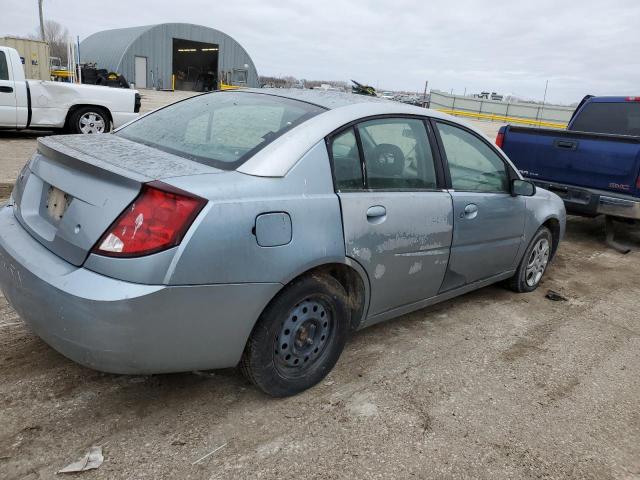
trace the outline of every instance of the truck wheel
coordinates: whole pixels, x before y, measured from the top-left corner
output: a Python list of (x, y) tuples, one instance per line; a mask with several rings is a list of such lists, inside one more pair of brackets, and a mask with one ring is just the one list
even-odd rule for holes
[(533, 291), (537, 288), (545, 272), (551, 257), (551, 250), (553, 242), (552, 235), (549, 229), (545, 227), (541, 227), (536, 233), (530, 243), (521, 261), (515, 274), (509, 281), (509, 287), (516, 292), (520, 293)]
[(71, 133), (84, 134), (108, 133), (110, 129), (110, 122), (109, 118), (103, 109), (95, 107), (81, 107), (73, 112), (69, 119), (69, 129)]
[(322, 380), (335, 365), (343, 349), (348, 336), (350, 315), (345, 291), (339, 282), (332, 277), (323, 275), (311, 275), (299, 278), (290, 284), (272, 301), (259, 318), (247, 343), (240, 365), (241, 370), (248, 380), (269, 395), (276, 397), (291, 396), (310, 388)]

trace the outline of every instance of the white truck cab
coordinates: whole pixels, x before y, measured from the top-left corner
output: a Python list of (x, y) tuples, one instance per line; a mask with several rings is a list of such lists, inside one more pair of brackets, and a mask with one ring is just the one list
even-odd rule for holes
[(26, 80), (20, 56), (15, 49), (8, 47), (0, 47), (0, 129), (63, 129), (72, 133), (102, 133), (118, 127), (138, 117), (140, 108), (140, 96), (136, 90), (38, 80)]

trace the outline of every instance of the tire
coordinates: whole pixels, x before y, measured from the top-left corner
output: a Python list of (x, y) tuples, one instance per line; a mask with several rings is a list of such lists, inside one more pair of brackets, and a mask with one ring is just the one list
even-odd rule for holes
[(97, 107), (92, 107), (88, 106), (79, 108), (72, 113), (69, 118), (69, 129), (71, 133), (82, 134), (106, 133), (110, 131), (110, 119), (104, 109)]
[(553, 243), (553, 238), (550, 230), (545, 227), (541, 227), (535, 234), (522, 258), (517, 270), (513, 277), (508, 282), (509, 288), (516, 292), (521, 293), (534, 291), (539, 285), (551, 258)]
[(240, 368), (247, 379), (267, 394), (274, 397), (284, 397), (297, 394), (317, 384), (331, 371), (339, 358), (349, 334), (350, 315), (345, 291), (339, 282), (332, 277), (323, 275), (308, 275), (293, 281), (269, 304), (260, 317), (249, 338), (240, 363)]

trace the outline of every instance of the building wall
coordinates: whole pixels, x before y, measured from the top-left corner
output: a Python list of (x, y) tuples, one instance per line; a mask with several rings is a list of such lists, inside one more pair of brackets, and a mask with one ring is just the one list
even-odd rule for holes
[(5, 46), (14, 48), (18, 51), (19, 55), (24, 61), (23, 67), (27, 79), (46, 80), (51, 80), (49, 65), (50, 57), (50, 46), (45, 42), (34, 40), (9, 37), (2, 37), (0, 40), (0, 46)]
[(135, 82), (134, 65), (136, 56), (147, 57), (147, 86), (151, 88), (158, 86), (166, 89), (171, 88), (173, 43), (173, 38), (178, 38), (220, 45), (218, 69), (220, 73), (248, 65), (248, 86), (253, 87), (258, 86), (257, 72), (254, 63), (244, 48), (231, 37), (215, 29), (191, 24), (171, 23), (151, 26), (98, 32), (81, 42), (81, 57), (83, 62), (98, 62), (98, 68), (106, 68), (123, 74), (128, 81)]
[(453, 110), (472, 113), (491, 114), (547, 122), (568, 123), (575, 108), (548, 104), (543, 106), (538, 104), (516, 103), (510, 103), (463, 96), (456, 96), (437, 91), (432, 91), (430, 95), (430, 108), (442, 110)]

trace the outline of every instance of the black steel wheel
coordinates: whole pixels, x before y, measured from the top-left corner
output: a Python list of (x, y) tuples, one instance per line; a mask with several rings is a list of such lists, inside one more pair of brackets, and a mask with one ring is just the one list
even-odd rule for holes
[(335, 365), (343, 349), (348, 335), (350, 318), (345, 291), (338, 281), (329, 276), (313, 275), (295, 280), (278, 295), (265, 310), (256, 324), (247, 344), (240, 366), (246, 377), (267, 394), (277, 397), (293, 395), (311, 387), (323, 379)]

